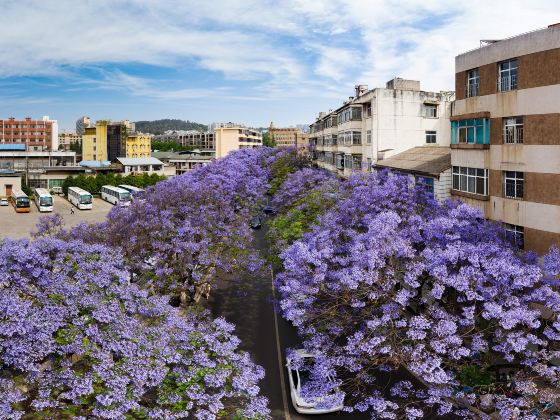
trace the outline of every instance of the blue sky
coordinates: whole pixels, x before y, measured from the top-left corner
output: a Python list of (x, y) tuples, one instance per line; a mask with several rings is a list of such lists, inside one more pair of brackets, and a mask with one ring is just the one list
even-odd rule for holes
[(425, 0), (421, 1), (333, 0), (218, 0), (208, 1), (168, 0), (111, 0), (51, 1), (21, 0), (4, 4), (0, 20), (0, 117), (48, 116), (58, 120), (61, 128), (72, 129), (77, 118), (85, 114), (94, 119), (142, 119), (178, 118), (205, 123), (216, 121), (234, 121), (254, 126), (267, 126), (272, 119), (277, 126), (311, 123), (318, 113), (336, 107), (352, 93), (355, 83), (378, 87), (395, 76), (418, 79), (425, 90), (453, 90), (455, 55), (478, 46), (480, 39), (502, 38), (560, 22), (560, 10), (556, 1), (532, 1), (529, 8), (527, 1), (455, 1)]

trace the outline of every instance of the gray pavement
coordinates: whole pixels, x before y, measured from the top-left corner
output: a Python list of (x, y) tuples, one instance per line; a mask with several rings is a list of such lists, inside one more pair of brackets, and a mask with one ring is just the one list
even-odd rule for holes
[[(46, 215), (60, 213), (63, 217), (66, 227), (74, 226), (83, 221), (90, 223), (95, 223), (103, 221), (108, 213), (113, 207), (113, 205), (104, 201), (100, 198), (94, 198), (92, 210), (79, 210), (64, 198), (61, 196), (54, 196), (54, 211), (51, 213), (40, 213), (32, 199), (29, 213), (16, 213), (13, 206), (0, 206), (0, 240), (8, 237), (16, 239), (30, 237), (31, 232), (36, 230), (36, 225), (40, 217)], [(74, 208), (74, 214), (71, 214), (71, 208)]]

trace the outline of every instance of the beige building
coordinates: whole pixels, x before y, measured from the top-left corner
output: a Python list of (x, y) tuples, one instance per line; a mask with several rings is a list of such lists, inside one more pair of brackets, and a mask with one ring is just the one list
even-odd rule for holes
[(269, 128), (268, 132), (271, 140), (279, 147), (293, 146), (298, 147), (304, 147), (309, 145), (309, 134), (303, 133), (301, 129), (295, 128), (279, 128), (275, 127), (273, 122), (271, 122)]
[(214, 134), (216, 149), (215, 157), (220, 158), (226, 156), (230, 151), (248, 148), (253, 148), (262, 146), (262, 135), (260, 131), (243, 126), (239, 124), (231, 123), (227, 123), (223, 124), (214, 124)]
[(12, 193), (12, 190), (18, 189), (21, 190), (21, 174), (13, 171), (0, 171), (0, 197), (10, 197)]
[(127, 120), (114, 122), (107, 120), (97, 120), (94, 126), (85, 127), (82, 139), (82, 158), (86, 161), (115, 161), (118, 157), (141, 158), (150, 157), (151, 149), (151, 136), (134, 132), (134, 124)]
[(69, 151), (72, 144), (77, 143), (81, 146), (82, 140), (82, 136), (75, 133), (59, 133), (59, 150), (64, 151)]
[(355, 96), (349, 97), (337, 110), (321, 113), (314, 123), (310, 125), (310, 145), (313, 151), (313, 158), (317, 165), (342, 175), (348, 175), (355, 170), (371, 170), (380, 161), (417, 146), (427, 145), (449, 146), (450, 140), (449, 118), (451, 114), (451, 104), (454, 98), (454, 92), (429, 92), (421, 90), (419, 81), (396, 78), (386, 83), (386, 88), (377, 88), (370, 90), (364, 85), (355, 86)]
[(453, 180), (452, 194), (483, 210), (487, 218), (505, 223), (509, 235), (525, 248), (543, 253), (552, 245), (560, 245), (560, 47), (560, 25), (553, 25), (547, 28), (491, 43), (457, 56), (455, 62), (457, 98), (451, 120), (452, 134), (451, 140)]
[(126, 150), (125, 157), (135, 158), (150, 157), (151, 155), (151, 136), (146, 134), (138, 133), (129, 133), (126, 137)]

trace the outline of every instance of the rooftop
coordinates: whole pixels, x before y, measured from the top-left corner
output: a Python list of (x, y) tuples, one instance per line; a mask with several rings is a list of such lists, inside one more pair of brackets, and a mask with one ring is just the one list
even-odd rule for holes
[(125, 166), (144, 165), (163, 165), (163, 162), (162, 162), (158, 159), (154, 157), (134, 158), (118, 157), (115, 159), (121, 163), (121, 164)]
[(377, 162), (375, 166), (396, 169), (410, 173), (437, 176), (446, 170), (451, 169), (451, 150), (449, 147), (437, 146), (418, 146), (410, 149), (386, 159)]

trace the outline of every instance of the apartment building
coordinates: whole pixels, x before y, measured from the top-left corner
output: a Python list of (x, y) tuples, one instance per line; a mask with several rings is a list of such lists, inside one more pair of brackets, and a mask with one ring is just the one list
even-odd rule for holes
[(87, 116), (83, 116), (78, 119), (75, 126), (76, 128), (76, 134), (80, 136), (82, 136), (85, 132), (85, 128), (94, 126), (91, 119)]
[(412, 148), (423, 145), (436, 146), (450, 146), (450, 133), (449, 120), (451, 113), (451, 104), (454, 99), (454, 92), (429, 92), (421, 90), (419, 81), (396, 78), (387, 82), (386, 87), (369, 90), (366, 85), (355, 86), (355, 95), (347, 99), (337, 110), (321, 113), (314, 123), (310, 125), (310, 144), (313, 150), (313, 158), (317, 165), (343, 175), (348, 175), (354, 170), (372, 170), (376, 163)]
[(22, 120), (18, 120), (13, 117), (6, 119), (0, 119), (0, 144), (14, 144), (25, 145), (26, 151), (54, 151), (58, 150), (58, 125), (56, 120), (50, 120), (48, 116), (43, 116), (41, 120), (35, 120), (29, 117)]
[(154, 141), (171, 141), (176, 142), (185, 147), (190, 147), (201, 150), (215, 150), (215, 137), (213, 131), (205, 132), (193, 130), (170, 130), (161, 135), (154, 136)]
[(213, 128), (216, 146), (216, 152), (215, 157), (218, 158), (225, 157), (230, 151), (247, 148), (253, 148), (262, 146), (262, 133), (258, 130), (249, 128), (242, 125), (229, 122), (231, 123), (214, 123)]
[(459, 55), (455, 58), (457, 98), (451, 119), (451, 136), (453, 183), (451, 193), (472, 205), (481, 208), (488, 219), (504, 222), (509, 236), (521, 246), (542, 253), (552, 245), (560, 243), (560, 29), (560, 24), (499, 41), (488, 41), (479, 48)]
[(127, 120), (121, 121), (97, 120), (94, 126), (88, 126), (84, 128), (84, 133), (82, 137), (82, 156), (84, 161), (108, 161), (113, 162), (119, 157), (125, 157), (136, 158), (149, 157), (151, 152), (151, 136), (134, 132), (134, 124)]
[(288, 128), (277, 128), (271, 121), (268, 131), (271, 140), (279, 147), (285, 147), (289, 146), (298, 147), (304, 147), (309, 145), (309, 133), (304, 133), (301, 129), (292, 127)]
[(68, 151), (70, 150), (71, 145), (76, 143), (80, 145), (81, 146), (82, 139), (82, 135), (78, 135), (77, 133), (59, 133), (59, 150)]

